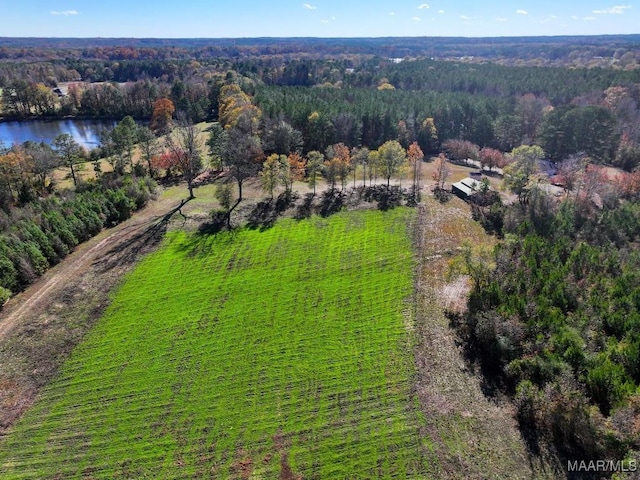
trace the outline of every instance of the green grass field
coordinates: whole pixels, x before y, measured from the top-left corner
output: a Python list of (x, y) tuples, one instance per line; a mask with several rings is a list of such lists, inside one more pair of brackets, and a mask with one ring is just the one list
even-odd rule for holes
[(44, 389), (35, 405), (0, 444), (0, 478), (298, 478), (422, 478), (429, 469), (424, 459), (427, 446), (418, 431), (424, 423), (413, 390), (415, 370), (410, 329), (413, 258), (409, 229), (416, 212), (405, 208), (387, 212), (371, 211), (345, 212), (326, 219), (316, 217), (303, 221), (283, 220), (267, 231), (243, 230), (207, 237), (172, 232), (160, 251), (147, 257), (123, 283), (102, 320), (74, 352), (55, 381)]

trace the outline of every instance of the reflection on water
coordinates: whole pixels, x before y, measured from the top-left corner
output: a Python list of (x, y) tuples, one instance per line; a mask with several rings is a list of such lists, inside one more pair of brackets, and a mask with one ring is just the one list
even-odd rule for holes
[(105, 128), (114, 126), (117, 123), (113, 121), (95, 120), (69, 119), (63, 120), (43, 120), (15, 121), (0, 123), (0, 142), (8, 147), (14, 144), (20, 144), (26, 141), (31, 141), (51, 143), (56, 136), (65, 133), (70, 134), (74, 139), (77, 142), (88, 150), (91, 150), (99, 145), (99, 136), (101, 131)]

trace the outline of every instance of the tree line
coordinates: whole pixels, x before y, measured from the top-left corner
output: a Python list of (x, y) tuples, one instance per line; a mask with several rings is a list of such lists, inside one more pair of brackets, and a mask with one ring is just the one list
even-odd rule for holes
[[(549, 194), (535, 178), (535, 169), (524, 172), (539, 151), (517, 151), (513, 169), (505, 171), (505, 182), (513, 191), (526, 192), (519, 202), (507, 207), (500, 204), (489, 213), (494, 217), (491, 227), (505, 238), (493, 253), (480, 251), (470, 244), (451, 265), (453, 272), (464, 272), (474, 280), (467, 313), (453, 317), (470, 356), (483, 365), (488, 381), (513, 396), (521, 427), (532, 448), (538, 449), (549, 443), (561, 458), (579, 459), (600, 458), (624, 459), (639, 446), (638, 430), (634, 426), (639, 413), (637, 393), (640, 382), (640, 295), (639, 258), (636, 246), (640, 229), (640, 194), (636, 172), (611, 179), (603, 169), (584, 160), (572, 163), (561, 173), (566, 179), (566, 198), (559, 200)], [(478, 215), (486, 222), (489, 207)]]
[[(2, 108), (5, 115), (18, 118), (41, 115), (121, 118), (128, 115), (138, 119), (150, 119), (157, 100), (167, 99), (192, 122), (219, 120), (220, 91), (225, 85), (235, 84), (255, 99), (256, 107), (262, 110), (259, 129), (264, 132), (280, 121), (285, 121), (301, 134), (304, 151), (323, 151), (330, 145), (341, 142), (348, 146), (375, 149), (390, 139), (398, 140), (406, 149), (415, 140), (426, 154), (437, 153), (444, 142), (453, 139), (472, 141), (481, 148), (488, 147), (508, 151), (522, 144), (539, 144), (555, 162), (575, 153), (585, 152), (599, 161), (632, 170), (639, 164), (640, 84), (637, 71), (618, 71), (602, 69), (519, 68), (488, 64), (473, 66), (459, 63), (424, 60), (393, 63), (385, 59), (305, 60), (245, 59), (234, 62), (188, 62), (176, 65), (172, 76), (138, 78), (147, 75), (147, 61), (111, 64), (117, 71), (122, 68), (127, 82), (71, 83), (59, 98), (47, 84), (20, 78), (4, 79)], [(162, 68), (170, 69), (170, 61)]]
[(320, 58), (354, 55), (391, 57), (464, 58), (481, 62), (485, 61), (561, 65), (602, 65), (619, 68), (634, 67), (640, 41), (638, 35), (606, 35), (602, 36), (506, 37), (476, 39), (457, 37), (331, 38), (256, 38), (232, 39), (180, 39), (30, 38), (0, 38), (0, 59), (27, 60), (78, 58), (82, 59), (133, 60), (171, 60), (281, 56), (289, 59), (304, 56)]
[(70, 190), (30, 201), (18, 207), (0, 211), (0, 303), (4, 303), (12, 294), (25, 288), (50, 267), (58, 263), (80, 243), (99, 233), (105, 227), (112, 226), (130, 217), (134, 211), (144, 206), (151, 197), (156, 185), (148, 179), (128, 176), (119, 178), (105, 177), (104, 182), (84, 184), (74, 191)]

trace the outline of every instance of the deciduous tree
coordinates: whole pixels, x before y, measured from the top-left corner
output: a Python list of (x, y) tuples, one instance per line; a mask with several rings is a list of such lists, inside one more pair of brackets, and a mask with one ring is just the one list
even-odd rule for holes
[(382, 175), (386, 179), (387, 191), (390, 187), (390, 179), (395, 176), (399, 175), (402, 171), (406, 164), (407, 158), (407, 153), (397, 140), (391, 140), (384, 143), (378, 150), (378, 168)]
[(316, 195), (316, 189), (318, 178), (321, 173), (323, 166), (324, 159), (324, 155), (320, 152), (316, 151), (312, 151), (307, 154), (307, 173), (309, 185), (313, 190), (313, 194)]
[(84, 160), (85, 153), (83, 148), (76, 142), (70, 134), (59, 134), (53, 141), (54, 148), (62, 164), (69, 168), (73, 180), (74, 186), (77, 185), (76, 166)]
[(351, 155), (352, 161), (354, 165), (354, 184), (355, 182), (355, 173), (357, 169), (356, 167), (361, 167), (362, 171), (363, 186), (366, 186), (366, 181), (368, 169), (371, 168), (371, 158), (369, 149), (366, 146), (361, 148), (353, 148)]
[(473, 143), (467, 140), (451, 139), (444, 142), (443, 147), (449, 158), (456, 160), (462, 160), (466, 161), (467, 159), (478, 160), (479, 154), (479, 147)]
[(253, 135), (249, 129), (243, 129), (239, 126), (229, 128), (227, 146), (224, 152), (224, 162), (227, 166), (230, 177), (236, 180), (238, 188), (238, 199), (236, 205), (243, 200), (243, 185), (248, 178), (255, 176), (258, 172), (263, 156), (260, 140), (257, 135)]
[(425, 152), (430, 153), (437, 152), (439, 145), (438, 133), (433, 117), (427, 117), (422, 123), (417, 135), (417, 140), (421, 148)]
[(413, 195), (417, 202), (420, 198), (420, 191), (421, 173), (424, 156), (423, 152), (417, 142), (413, 142), (408, 148), (407, 155), (409, 161), (411, 176)]
[(502, 168), (504, 165), (504, 154), (498, 150), (489, 147), (485, 147), (480, 150), (479, 155), (479, 159), (482, 169), (487, 169), (491, 171), (495, 168)]
[(32, 160), (33, 171), (38, 192), (42, 194), (51, 187), (52, 181), (51, 172), (60, 165), (60, 159), (49, 145), (43, 142), (39, 143), (31, 142), (25, 142), (24, 147), (25, 152)]
[(269, 193), (271, 199), (273, 199), (274, 191), (280, 183), (281, 172), (282, 165), (280, 161), (280, 156), (274, 153), (269, 155), (262, 165), (262, 169), (259, 173), (261, 184), (264, 191)]
[(451, 171), (448, 160), (442, 152), (438, 157), (435, 162), (435, 168), (432, 177), (436, 184), (436, 190), (444, 190), (444, 185), (447, 179), (450, 175)]
[(337, 143), (327, 148), (326, 156), (328, 160), (324, 163), (331, 163), (328, 167), (329, 176), (332, 180), (332, 185), (335, 186), (336, 181), (340, 179), (343, 191), (344, 190), (349, 173), (351, 169), (351, 157), (349, 148), (342, 143)]
[(527, 145), (523, 145), (512, 150), (509, 155), (511, 162), (504, 170), (504, 182), (505, 186), (518, 196), (519, 201), (522, 203), (526, 200), (527, 195), (531, 187), (530, 180), (533, 175), (539, 172), (539, 161), (545, 158), (545, 153), (543, 149), (536, 145), (531, 146)]
[(186, 180), (189, 193), (189, 199), (194, 198), (193, 189), (193, 181), (202, 168), (202, 143), (199, 137), (199, 132), (194, 124), (183, 119), (180, 121), (180, 125), (175, 131), (175, 135), (168, 136), (167, 143), (167, 147), (177, 160), (180, 171)]
[(173, 116), (175, 112), (175, 107), (173, 103), (170, 99), (165, 97), (166, 98), (161, 98), (155, 101), (153, 105), (153, 110), (151, 119), (150, 128), (155, 132), (161, 134), (167, 133), (169, 130)]

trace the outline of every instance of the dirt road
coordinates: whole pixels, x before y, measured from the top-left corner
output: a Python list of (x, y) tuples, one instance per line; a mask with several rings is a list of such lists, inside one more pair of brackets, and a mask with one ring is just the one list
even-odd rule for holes
[(109, 293), (142, 255), (152, 249), (162, 239), (170, 217), (181, 203), (174, 195), (168, 195), (151, 203), (126, 221), (101, 233), (78, 247), (59, 264), (49, 270), (31, 286), (10, 300), (0, 313), (0, 437), (34, 401), (40, 388), (54, 376), (59, 366), (100, 316), (109, 301)]
[(128, 220), (110, 229), (104, 230), (95, 237), (80, 245), (60, 263), (49, 270), (32, 285), (24, 291), (9, 300), (0, 315), (0, 341), (24, 319), (36, 315), (45, 310), (55, 299), (57, 293), (73, 279), (85, 273), (88, 269), (104, 260), (105, 255), (109, 252), (117, 251), (159, 221), (170, 211), (175, 200), (164, 200), (160, 199), (151, 203)]

